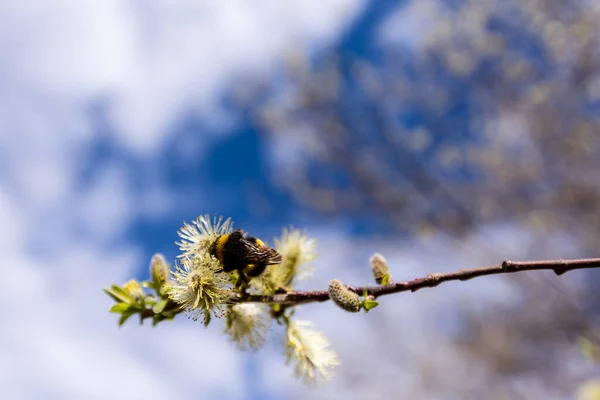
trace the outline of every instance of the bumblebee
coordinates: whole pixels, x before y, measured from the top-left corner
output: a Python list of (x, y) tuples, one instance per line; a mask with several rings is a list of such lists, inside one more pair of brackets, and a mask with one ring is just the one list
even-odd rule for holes
[(253, 237), (249, 237), (240, 229), (233, 232), (219, 236), (209, 247), (209, 254), (217, 258), (221, 263), (225, 272), (239, 271), (241, 277), (243, 275), (247, 277), (256, 277), (261, 275), (268, 265), (278, 264), (282, 262), (282, 257), (276, 250), (268, 246), (258, 238)]

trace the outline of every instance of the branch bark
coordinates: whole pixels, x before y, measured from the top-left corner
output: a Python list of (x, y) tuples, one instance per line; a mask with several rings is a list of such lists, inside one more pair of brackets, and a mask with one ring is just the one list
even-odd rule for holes
[[(449, 273), (432, 273), (422, 278), (418, 278), (410, 281), (396, 282), (384, 285), (369, 287), (358, 287), (347, 285), (348, 289), (362, 296), (366, 288), (368, 294), (376, 297), (408, 291), (414, 292), (422, 288), (435, 287), (442, 283), (452, 281), (465, 281), (481, 276), (512, 273), (523, 271), (544, 270), (552, 270), (557, 275), (561, 275), (569, 271), (580, 269), (600, 268), (600, 258), (591, 258), (587, 259), (524, 261), (505, 261), (501, 264), (492, 266), (469, 269), (463, 269)], [(328, 291), (293, 291), (288, 293), (269, 295), (249, 295), (236, 300), (240, 302), (257, 302), (271, 304), (277, 303), (288, 305), (292, 305), (316, 302), (323, 302), (330, 299)]]

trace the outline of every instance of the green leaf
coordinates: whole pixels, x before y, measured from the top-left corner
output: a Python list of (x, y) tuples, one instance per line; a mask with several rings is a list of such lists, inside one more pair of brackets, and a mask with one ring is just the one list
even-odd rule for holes
[(157, 302), (153, 295), (147, 295), (144, 300), (144, 304), (150, 308), (154, 306)]
[(365, 300), (363, 303), (363, 307), (365, 311), (365, 313), (368, 313), (368, 311), (378, 306), (380, 304), (376, 301), (372, 300)]
[(120, 287), (116, 285), (112, 285), (110, 289), (106, 288), (103, 290), (117, 301), (131, 304), (133, 303), (133, 299), (131, 298), (127, 292), (126, 292)]
[(120, 302), (115, 304), (110, 308), (109, 312), (121, 314), (125, 311), (129, 309), (130, 309), (130, 304), (124, 303), (125, 302)]
[(212, 317), (210, 313), (208, 312), (206, 312), (204, 316), (204, 326), (206, 327), (208, 326), (210, 322)]
[(168, 295), (171, 290), (171, 286), (167, 285), (163, 285), (163, 286), (158, 289), (157, 292), (162, 298), (168, 298)]
[(107, 288), (103, 288), (103, 291), (108, 295), (114, 300), (117, 302), (120, 302), (120, 300), (111, 289)]
[(103, 291), (111, 297), (117, 302), (124, 302), (128, 303), (132, 301), (132, 299), (126, 294), (124, 295), (118, 291), (116, 291), (112, 288), (104, 288)]
[(387, 274), (383, 276), (381, 281), (381, 285), (387, 285), (389, 283), (390, 279), (390, 274)]
[(161, 315), (157, 314), (153, 316), (153, 320), (152, 325), (155, 326), (160, 322), (164, 320), (165, 318)]
[(133, 314), (128, 313), (124, 313), (120, 318), (118, 322), (118, 326), (121, 327)]
[(155, 314), (159, 314), (163, 312), (167, 304), (167, 300), (165, 299), (164, 299), (160, 301), (153, 306), (153, 311)]
[(148, 281), (143, 281), (139, 283), (142, 288), (149, 288), (154, 289), (154, 286), (152, 282)]
[(155, 289), (158, 293), (161, 290), (164, 285), (165, 282), (160, 280), (156, 280), (154, 278), (151, 284), (151, 287)]
[(165, 318), (163, 319), (169, 320), (173, 320), (175, 316), (175, 315), (170, 313), (167, 315), (164, 313), (160, 315), (163, 317)]

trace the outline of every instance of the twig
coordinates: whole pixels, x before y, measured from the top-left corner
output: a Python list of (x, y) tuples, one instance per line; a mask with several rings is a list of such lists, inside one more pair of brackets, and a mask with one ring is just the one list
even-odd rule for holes
[[(414, 292), (422, 288), (435, 287), (444, 282), (453, 281), (466, 281), (480, 276), (511, 273), (523, 271), (542, 270), (551, 270), (560, 275), (572, 270), (581, 269), (600, 268), (600, 258), (592, 258), (588, 259), (558, 260), (526, 261), (505, 261), (499, 265), (470, 269), (463, 269), (449, 273), (435, 273), (429, 274), (425, 277), (403, 282), (396, 282), (385, 285), (364, 287), (346, 286), (350, 290), (362, 296), (366, 288), (368, 294), (376, 297), (408, 291)], [(328, 291), (291, 291), (286, 293), (270, 295), (245, 295), (234, 300), (238, 302), (257, 302), (269, 304), (280, 304), (290, 306), (315, 302), (322, 302), (330, 300)], [(177, 303), (170, 300), (164, 310), (179, 313), (183, 311)], [(141, 312), (141, 319), (151, 318), (155, 313), (151, 310), (145, 310)]]
[[(386, 285), (367, 287), (367, 293), (376, 297), (407, 291), (414, 292), (425, 287), (435, 287), (444, 282), (460, 280), (464, 281), (481, 276), (537, 270), (551, 270), (560, 275), (572, 270), (594, 268), (600, 268), (600, 258), (591, 258), (589, 259), (557, 260), (527, 261), (505, 261), (499, 265), (470, 269), (462, 269), (458, 271), (449, 273), (435, 273), (429, 274), (425, 277), (403, 282), (397, 282)], [(268, 295), (249, 295), (239, 299), (239, 302), (277, 303), (291, 305), (315, 302), (323, 302), (329, 300), (329, 295), (327, 291), (296, 291), (282, 294)], [(364, 293), (365, 287), (346, 286), (352, 291), (360, 295)]]

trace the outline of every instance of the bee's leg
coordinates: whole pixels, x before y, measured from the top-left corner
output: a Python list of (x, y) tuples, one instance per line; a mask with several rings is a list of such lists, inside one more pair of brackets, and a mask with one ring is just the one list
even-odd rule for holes
[(252, 264), (247, 264), (243, 271), (247, 276), (252, 277), (257, 277), (261, 275), (265, 270), (267, 266), (264, 264), (258, 264), (250, 263)]
[(278, 294), (286, 294), (294, 291), (290, 288), (285, 286), (280, 286), (276, 291), (275, 293)]
[(248, 279), (246, 275), (241, 271), (238, 270), (238, 278), (235, 285), (236, 288), (240, 289), (241, 292), (245, 292), (245, 291), (248, 287)]

